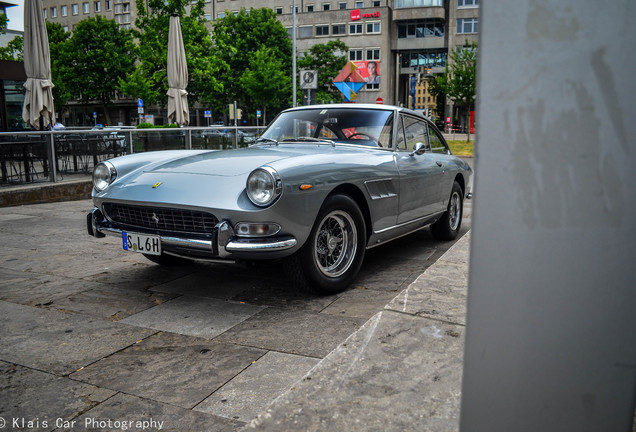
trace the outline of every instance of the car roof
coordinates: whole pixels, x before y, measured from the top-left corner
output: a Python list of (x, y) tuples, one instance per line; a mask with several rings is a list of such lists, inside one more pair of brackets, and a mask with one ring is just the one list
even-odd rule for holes
[(290, 108), (283, 111), (284, 112), (309, 109), (359, 109), (382, 110), (397, 110), (400, 112), (404, 112), (421, 118), (425, 118), (422, 114), (407, 108), (392, 105), (376, 104), (368, 104), (346, 103), (340, 103), (338, 104), (325, 104), (301, 106), (300, 107)]

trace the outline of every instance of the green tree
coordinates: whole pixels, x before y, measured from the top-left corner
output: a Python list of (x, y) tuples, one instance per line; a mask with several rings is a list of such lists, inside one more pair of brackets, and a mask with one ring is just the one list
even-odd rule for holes
[[(195, 4), (188, 0), (150, 0), (146, 9), (146, 0), (137, 0), (137, 17), (135, 23), (137, 29), (134, 34), (138, 41), (140, 62), (136, 69), (120, 80), (120, 88), (123, 93), (132, 97), (140, 97), (149, 104), (166, 105), (168, 88), (167, 77), (167, 53), (170, 15), (175, 14), (180, 17), (182, 35), (188, 68), (189, 81), (186, 89), (188, 93), (188, 102), (191, 106), (198, 101), (207, 102), (214, 100), (223, 87), (217, 77), (226, 73), (227, 67), (212, 55), (213, 45), (205, 25), (204, 10), (205, 0), (198, 0)], [(190, 12), (186, 14), (186, 5)]]
[[(476, 93), (476, 76), (477, 54), (477, 46), (475, 42), (457, 48), (454, 52), (450, 53), (450, 63), (442, 75), (436, 77), (437, 84), (441, 89), (443, 93), (461, 108), (469, 112), (475, 101)], [(467, 140), (470, 140), (470, 128), (468, 128), (468, 133)]]
[(257, 107), (263, 108), (263, 123), (267, 124), (267, 106), (279, 107), (285, 104), (289, 96), (289, 88), (291, 84), (291, 78), (283, 66), (281, 59), (277, 58), (271, 48), (266, 47), (262, 47), (250, 58), (250, 67), (244, 71), (239, 81), (241, 85)]
[(60, 24), (46, 21), (46, 25), (49, 43), (49, 47), (51, 64), (51, 75), (54, 86), (53, 90), (53, 94), (55, 106), (58, 111), (70, 100), (71, 94), (66, 82), (60, 76), (60, 69), (64, 69), (64, 63), (62, 59), (64, 54), (64, 44), (70, 37), (70, 33), (66, 32)]
[[(10, 41), (8, 43), (6, 47), (0, 47), (0, 60), (10, 60), (23, 61), (23, 36), (16, 36)], [(8, 17), (4, 14), (0, 14), (0, 34), (5, 34), (7, 29), (8, 21)]]
[(348, 61), (346, 54), (348, 52), (348, 48), (346, 44), (338, 39), (324, 44), (317, 44), (312, 46), (297, 62), (299, 69), (306, 69), (317, 70), (318, 74), (318, 88), (316, 94), (316, 100), (325, 102), (325, 103), (342, 101), (342, 95), (332, 83), (334, 78), (337, 76)]
[(119, 77), (125, 76), (133, 71), (136, 54), (136, 49), (131, 32), (120, 27), (114, 20), (110, 20), (98, 16), (80, 21), (77, 25), (71, 37), (61, 44), (59, 55), (55, 61), (57, 73), (58, 82), (63, 82), (68, 90), (68, 95), (74, 99), (86, 104), (98, 102), (103, 107), (107, 122), (111, 123), (107, 107), (114, 103)]
[[(292, 42), (285, 27), (277, 20), (275, 12), (268, 8), (253, 9), (248, 12), (243, 8), (235, 15), (227, 10), (225, 18), (217, 20), (213, 32), (213, 37), (216, 49), (216, 55), (229, 66), (229, 73), (223, 76), (224, 96), (221, 101), (225, 104), (237, 100), (240, 104), (248, 106), (256, 102), (252, 94), (241, 84), (241, 80), (235, 78), (243, 76), (248, 69), (254, 73), (254, 54), (260, 51), (262, 57), (275, 64), (276, 68), (289, 76), (292, 68)], [(291, 95), (291, 80), (283, 82), (276, 82), (277, 78), (264, 76), (264, 81), (261, 85), (273, 85), (285, 86), (280, 90), (286, 92), (288, 102)], [(282, 103), (274, 108), (280, 108), (285, 107)]]

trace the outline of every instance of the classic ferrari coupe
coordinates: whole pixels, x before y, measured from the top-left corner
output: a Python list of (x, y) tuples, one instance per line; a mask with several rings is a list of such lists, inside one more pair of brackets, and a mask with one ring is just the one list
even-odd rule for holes
[(127, 155), (99, 163), (93, 171), (93, 209), (87, 216), (87, 232), (94, 237), (118, 236), (124, 250), (143, 254), (152, 261), (164, 265), (184, 264), (194, 260), (227, 261), (282, 260), (287, 273), (299, 287), (318, 294), (334, 293), (345, 289), (359, 272), (366, 250), (428, 226), (438, 240), (456, 239), (461, 226), (464, 200), (470, 198), (469, 181), (472, 171), (466, 162), (452, 155), (443, 137), (431, 121), (411, 110), (383, 105), (337, 104), (291, 108), (280, 113), (261, 136), (249, 147), (229, 150), (183, 150), (150, 152)]

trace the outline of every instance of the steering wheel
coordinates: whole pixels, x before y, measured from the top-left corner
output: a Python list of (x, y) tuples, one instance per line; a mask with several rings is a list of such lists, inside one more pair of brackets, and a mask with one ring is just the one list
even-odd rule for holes
[(358, 136), (366, 137), (366, 139), (367, 139), (374, 142), (377, 146), (381, 147), (383, 146), (379, 143), (379, 139), (376, 138), (366, 133), (354, 133), (347, 138), (347, 139), (351, 140), (353, 137)]

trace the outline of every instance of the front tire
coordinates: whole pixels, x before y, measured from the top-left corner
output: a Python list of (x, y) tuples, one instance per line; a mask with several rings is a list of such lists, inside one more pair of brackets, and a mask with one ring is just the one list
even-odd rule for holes
[(461, 187), (458, 182), (455, 181), (452, 188), (447, 209), (441, 218), (431, 226), (431, 232), (436, 239), (444, 241), (451, 241), (457, 238), (461, 225), (463, 213), (463, 192)]
[(366, 234), (364, 218), (359, 208), (353, 199), (344, 195), (335, 195), (327, 198), (320, 211), (309, 237), (301, 249), (285, 261), (285, 267), (288, 275), (297, 286), (309, 292), (316, 294), (332, 294), (344, 290), (358, 273), (364, 257), (366, 242)]

